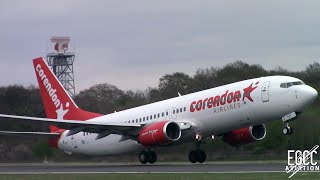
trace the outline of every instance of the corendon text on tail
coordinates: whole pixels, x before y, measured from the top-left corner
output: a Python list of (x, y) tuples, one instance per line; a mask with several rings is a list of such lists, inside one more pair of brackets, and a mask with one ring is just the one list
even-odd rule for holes
[(42, 65), (38, 64), (35, 69), (36, 69), (36, 71), (40, 77), (42, 81), (42, 82), (46, 89), (49, 95), (50, 96), (53, 103), (56, 107), (56, 108), (60, 107), (60, 103), (61, 104), (59, 99), (55, 93), (56, 93), (56, 89), (53, 88), (51, 84), (47, 78), (46, 74), (44, 72), (41, 68), (41, 66)]
[(239, 146), (264, 139), (267, 131), (265, 124), (273, 120), (280, 120), (285, 123), (282, 131), (285, 136), (293, 133), (288, 122), (295, 120), (317, 97), (317, 91), (299, 79), (287, 76), (270, 76), (246, 80), (185, 95), (105, 115), (86, 111), (79, 108), (70, 97), (42, 58), (36, 58), (33, 62), (47, 118), (30, 117), (0, 114), (0, 119), (11, 119), (11, 121), (22, 120), (35, 124), (40, 123), (49, 125), (51, 132), (11, 132), (7, 131), (3, 133), (15, 134), (23, 136), (30, 134), (41, 136), (51, 137), (50, 146), (59, 148), (68, 154), (105, 155), (127, 154), (131, 152), (139, 152), (138, 160), (142, 163), (155, 163), (157, 159), (156, 149), (193, 142), (195, 146), (189, 151), (188, 158), (191, 163), (202, 163), (206, 161), (206, 154), (199, 145), (213, 137), (219, 137), (225, 142), (232, 146)]

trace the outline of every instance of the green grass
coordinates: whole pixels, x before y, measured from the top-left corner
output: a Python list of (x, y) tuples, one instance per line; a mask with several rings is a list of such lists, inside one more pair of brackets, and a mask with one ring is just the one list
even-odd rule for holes
[[(194, 180), (202, 179), (235, 180), (246, 180), (269, 179), (288, 179), (288, 174), (279, 172), (280, 173), (151, 173), (153, 174), (147, 173), (121, 174), (43, 174), (35, 175), (37, 174), (27, 175), (0, 175), (0, 180), (40, 180), (63, 180), (67, 179), (74, 180), (92, 180), (90, 179), (99, 180), (107, 180), (105, 179), (112, 180), (128, 180), (139, 179), (166, 180), (191, 180), (196, 179)], [(312, 172), (305, 173), (303, 172), (299, 172), (290, 179), (320, 179), (320, 173)]]

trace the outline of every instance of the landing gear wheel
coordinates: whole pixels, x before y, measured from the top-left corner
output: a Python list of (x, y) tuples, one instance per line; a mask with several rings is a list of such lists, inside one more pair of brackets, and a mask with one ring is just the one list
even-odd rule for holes
[(139, 155), (139, 160), (142, 164), (146, 164), (148, 162), (151, 164), (155, 163), (157, 160), (157, 156), (155, 152), (150, 150), (146, 150), (148, 151), (142, 151)]
[(205, 152), (201, 150), (197, 150), (196, 153), (197, 160), (200, 164), (201, 163), (205, 162), (206, 158), (206, 153)]
[(201, 150), (198, 150), (194, 151), (194, 150), (190, 152), (189, 155), (189, 160), (191, 163), (195, 163), (197, 162), (202, 163), (206, 161), (206, 154), (205, 152)]
[(139, 160), (142, 164), (146, 164), (148, 162), (149, 158), (149, 153), (145, 152), (147, 151), (142, 151), (139, 155)]
[(293, 134), (293, 128), (291, 126), (290, 129), (289, 135)]
[(157, 161), (157, 156), (155, 152), (154, 151), (150, 151), (149, 154), (149, 163), (153, 164), (154, 163)]
[(283, 131), (283, 134), (286, 135), (291, 135), (293, 132), (292, 128), (288, 126), (285, 126), (282, 131)]
[(196, 151), (191, 151), (189, 154), (189, 161), (192, 163), (196, 163), (197, 161), (197, 155)]

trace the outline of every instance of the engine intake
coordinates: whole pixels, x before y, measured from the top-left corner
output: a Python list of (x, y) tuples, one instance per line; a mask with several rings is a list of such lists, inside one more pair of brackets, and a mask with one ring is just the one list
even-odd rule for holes
[(164, 145), (178, 140), (181, 136), (181, 131), (180, 127), (177, 123), (168, 121), (162, 121), (160, 122), (156, 122), (152, 124), (148, 125), (145, 126), (139, 133), (139, 141), (142, 145), (147, 146), (153, 146)]
[(235, 130), (232, 131), (224, 135), (222, 140), (232, 146), (238, 146), (251, 143), (257, 141), (263, 140), (265, 138), (266, 134), (266, 128), (264, 124), (259, 124), (261, 125), (251, 126)]

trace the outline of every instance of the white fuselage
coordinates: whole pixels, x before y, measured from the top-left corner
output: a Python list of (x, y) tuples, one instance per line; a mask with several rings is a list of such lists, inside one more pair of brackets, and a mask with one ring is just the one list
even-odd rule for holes
[[(198, 92), (138, 107), (114, 113), (88, 120), (88, 121), (111, 122), (137, 123), (142, 125), (164, 120), (168, 120), (176, 122), (180, 124), (185, 122), (191, 125), (191, 129), (183, 130), (180, 140), (176, 144), (193, 141), (195, 138), (195, 134), (199, 134), (204, 138), (214, 135), (220, 135), (231, 131), (235, 129), (261, 124), (273, 120), (277, 120), (286, 115), (292, 112), (300, 112), (314, 100), (312, 94), (315, 90), (309, 86), (304, 84), (295, 85), (290, 87), (282, 88), (280, 84), (291, 82), (303, 82), (296, 78), (285, 76), (270, 76), (242, 81)], [(62, 135), (58, 143), (59, 148), (71, 153), (79, 153), (91, 155), (107, 155), (120, 154), (142, 150), (144, 147), (136, 141), (130, 139), (119, 142), (121, 135), (111, 134), (101, 139), (95, 140), (97, 134), (81, 132), (71, 136), (65, 136), (69, 131), (65, 131)], [(220, 97), (220, 102), (213, 104), (211, 100), (218, 96)], [(245, 89), (253, 91), (247, 95)], [(235, 95), (240, 93), (240, 96)]]

